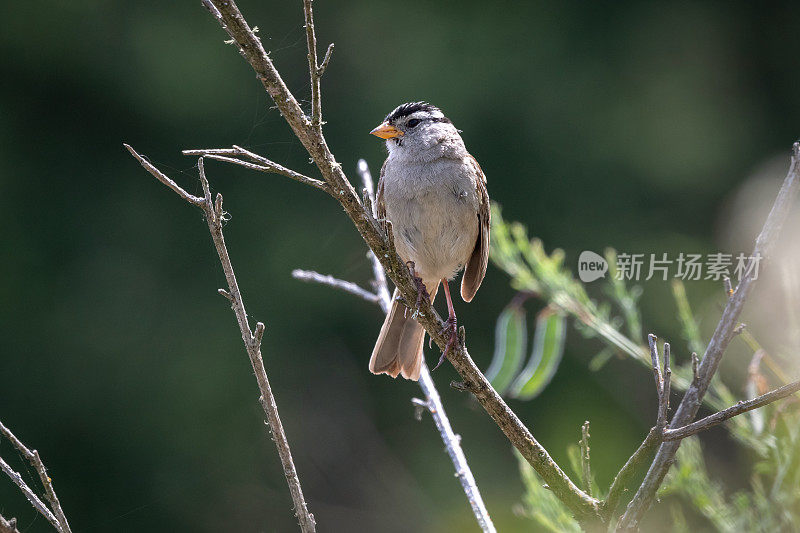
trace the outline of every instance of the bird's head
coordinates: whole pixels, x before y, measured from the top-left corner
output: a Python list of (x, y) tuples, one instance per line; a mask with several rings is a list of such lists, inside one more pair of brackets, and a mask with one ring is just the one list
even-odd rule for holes
[(409, 154), (422, 154), (437, 146), (454, 142), (461, 143), (460, 136), (450, 120), (442, 112), (439, 108), (425, 102), (413, 102), (400, 105), (385, 117), (384, 121), (369, 133), (386, 140), (386, 144), (390, 153), (404, 152)]

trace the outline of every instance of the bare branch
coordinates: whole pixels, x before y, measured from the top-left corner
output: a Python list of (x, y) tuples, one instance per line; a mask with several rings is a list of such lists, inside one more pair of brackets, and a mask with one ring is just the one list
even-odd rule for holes
[(317, 62), (317, 47), (312, 6), (312, 0), (303, 0), (305, 25), (307, 40), (309, 71), (311, 84), (312, 116), (312, 127), (316, 130), (321, 133), (322, 118), (321, 105), (321, 99), (320, 68)]
[(218, 293), (224, 297), (231, 302), (233, 302), (233, 299), (229, 292), (225, 289), (221, 288), (219, 290), (218, 288)]
[(670, 361), (671, 355), (670, 344), (665, 341), (664, 346), (663, 379), (662, 396), (659, 402), (659, 416), (656, 424), (660, 427), (665, 427), (668, 420), (669, 400), (671, 385), (671, 374)]
[(257, 322), (255, 330), (253, 334), (253, 343), (260, 346), (262, 341), (265, 330), (265, 324), (262, 322)]
[[(670, 429), (677, 429), (690, 423), (697, 414), (710, 383), (718, 368), (724, 353), (734, 335), (734, 331), (746, 299), (754, 283), (756, 268), (747, 268), (738, 285), (729, 298), (721, 318), (707, 347), (698, 369), (698, 377), (694, 380), (681, 401), (670, 424)], [(787, 175), (755, 244), (754, 250), (748, 266), (753, 267), (760, 258), (768, 258), (791, 208), (795, 202), (800, 186), (800, 143), (794, 143), (790, 167)], [(618, 525), (618, 530), (632, 530), (636, 528), (644, 514), (649, 508), (658, 489), (672, 464), (681, 441), (673, 440), (662, 444), (646, 476)]]
[(656, 341), (657, 339), (654, 334), (648, 334), (648, 340), (652, 364), (652, 369), (654, 376), (658, 401), (658, 416), (660, 420), (661, 406), (661, 401), (663, 394), (663, 380)]
[(13, 445), (30, 464), (36, 470), (45, 492), (45, 496), (50, 505), (50, 510), (52, 510), (52, 514), (58, 524), (57, 529), (62, 532), (69, 533), (71, 530), (58, 498), (52, 485), (52, 481), (40, 456), (38, 451), (29, 449), (5, 426), (0, 421), (0, 434), (10, 441)]
[(379, 296), (370, 292), (351, 282), (339, 279), (329, 275), (324, 275), (314, 271), (296, 269), (291, 272), (293, 278), (308, 282), (314, 282), (330, 286), (350, 293), (370, 302), (379, 303)]
[(584, 491), (591, 496), (592, 494), (592, 480), (590, 463), (589, 430), (590, 424), (588, 420), (584, 422), (582, 429), (582, 437), (580, 441), (581, 460), (582, 472), (584, 484)]
[(53, 527), (60, 532), (65, 531), (54, 515), (44, 503), (25, 482), (19, 473), (15, 471), (0, 457), (0, 468), (18, 487), (35, 509), (50, 522)]
[(650, 350), (653, 372), (655, 380), (658, 400), (657, 421), (656, 423), (657, 427), (664, 428), (667, 422), (667, 415), (669, 403), (669, 395), (671, 372), (669, 365), (670, 347), (668, 343), (664, 343), (664, 351), (663, 374), (662, 372), (655, 335), (649, 334), (648, 339)]
[(319, 67), (317, 71), (318, 73), (318, 77), (321, 78), (327, 68), (331, 58), (334, 47), (335, 49), (334, 43), (330, 43), (328, 47), (324, 56), (322, 64)]
[(161, 172), (142, 156), (137, 153), (131, 146), (127, 144), (122, 145), (133, 155), (148, 172), (168, 187), (178, 194), (181, 198), (190, 203), (197, 206), (201, 206), (203, 202), (203, 199), (190, 194), (180, 187), (172, 180)]
[(315, 532), (314, 516), (308, 511), (287, 438), (280, 419), (277, 407), (265, 369), (260, 347), (264, 326), (261, 322), (257, 324), (255, 331), (251, 331), (243, 300), (224, 239), (222, 228), (223, 221), (222, 196), (217, 194), (216, 201), (212, 200), (209, 183), (205, 175), (203, 157), (198, 160), (199, 177), (204, 194), (203, 199), (189, 195), (141, 157), (130, 146), (125, 146), (145, 167), (150, 173), (186, 200), (202, 209), (228, 285), (228, 290), (220, 289), (220, 293), (231, 301), (231, 306), (237, 320), (242, 338), (255, 374), (261, 396), (259, 400), (266, 415), (295, 507), (295, 513), (303, 532)]
[[(296, 136), (306, 149), (330, 188), (329, 193), (337, 199), (367, 244), (374, 253), (404, 298), (409, 302), (416, 298), (416, 288), (405, 265), (392, 245), (390, 235), (384, 235), (372, 214), (364, 210), (362, 203), (331, 152), (319, 128), (315, 128), (302, 111), (297, 101), (289, 90), (260, 42), (247, 23), (233, 0), (207, 0), (217, 9), (211, 11), (234, 42), (253, 69)], [(448, 350), (448, 359), (462, 378), (465, 385), (521, 454), (542, 477), (561, 501), (579, 517), (597, 516), (599, 502), (578, 488), (550, 456), (544, 448), (494, 389), (472, 360), (463, 342), (458, 342), (453, 349)], [(444, 321), (430, 305), (423, 304), (418, 320), (443, 353), (450, 340), (444, 336)]]
[(16, 527), (17, 522), (15, 518), (11, 518), (10, 520), (6, 520), (1, 514), (0, 516), (0, 533), (20, 533)]
[(448, 454), (455, 467), (456, 474), (466, 495), (470, 506), (481, 530), (486, 533), (494, 533), (496, 529), (486, 508), (479, 490), (460, 444), (460, 437), (454, 433), (427, 365), (423, 361), (420, 374), (419, 384), (427, 399), (427, 407), (441, 436)]
[[(365, 159), (359, 159), (357, 163), (357, 169), (367, 195), (374, 206), (376, 201), (374, 181), (367, 163)], [(373, 215), (377, 216), (376, 212), (373, 211)]]
[[(367, 254), (373, 269), (373, 287), (379, 297), (381, 302), (385, 303), (384, 308), (384, 312), (388, 314), (391, 303), (391, 298), (384, 269), (381, 263), (371, 250)], [(377, 208), (374, 182), (367, 163), (363, 158), (358, 160), (357, 167), (366, 195), (371, 205), (369, 212), (375, 217), (377, 213)]]
[[(230, 149), (195, 149), (182, 151), (183, 155), (207, 157), (207, 158), (242, 166), (251, 170), (282, 175), (304, 184), (326, 191), (328, 191), (328, 187), (325, 182), (312, 178), (288, 168), (252, 152), (235, 145)], [(242, 160), (235, 156), (244, 156), (255, 162), (255, 163)]]
[(679, 428), (673, 429), (667, 429), (664, 433), (664, 440), (669, 441), (682, 439), (708, 429), (725, 421), (733, 417), (774, 402), (789, 396), (800, 391), (800, 380), (795, 382), (785, 385), (750, 400), (738, 402), (736, 405)]

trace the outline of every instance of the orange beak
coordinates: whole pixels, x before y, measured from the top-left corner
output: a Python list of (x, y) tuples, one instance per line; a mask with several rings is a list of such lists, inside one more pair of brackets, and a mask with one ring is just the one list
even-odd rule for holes
[(403, 133), (387, 122), (384, 122), (376, 128), (369, 133), (383, 139), (389, 139), (404, 135)]

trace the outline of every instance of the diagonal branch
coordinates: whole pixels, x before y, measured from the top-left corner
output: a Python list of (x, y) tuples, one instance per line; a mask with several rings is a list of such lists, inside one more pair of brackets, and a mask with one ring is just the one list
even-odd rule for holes
[[(795, 202), (800, 188), (800, 143), (795, 143), (793, 147), (790, 168), (761, 232), (756, 240), (753, 254), (738, 286), (728, 300), (720, 320), (701, 360), (695, 378), (680, 403), (670, 425), (670, 429), (676, 429), (688, 424), (695, 418), (712, 379), (718, 368), (723, 355), (735, 333), (736, 326), (746, 299), (755, 281), (757, 260), (768, 258), (791, 208)], [(672, 464), (681, 441), (673, 440), (662, 444), (646, 476), (618, 525), (619, 530), (631, 530), (636, 529), (645, 512), (649, 509), (658, 489)]]
[(0, 435), (8, 439), (13, 445), (33, 467), (37, 473), (44, 489), (46, 498), (54, 516), (59, 525), (58, 530), (67, 533), (71, 531), (68, 521), (53, 487), (52, 481), (42, 460), (37, 450), (31, 450), (26, 446), (5, 426), (0, 421)]
[(702, 419), (676, 429), (667, 429), (664, 433), (664, 440), (670, 441), (682, 439), (708, 429), (725, 421), (733, 417), (769, 404), (792, 395), (800, 390), (800, 381), (796, 381), (747, 401), (741, 401), (727, 409), (717, 412)]
[(65, 530), (48, 507), (25, 482), (19, 473), (15, 471), (0, 457), (0, 470), (4, 472), (18, 487), (35, 509), (51, 523), (56, 530), (62, 533), (70, 530)]
[[(367, 211), (330, 150), (323, 135), (303, 113), (297, 101), (291, 93), (258, 39), (249, 26), (233, 0), (204, 0), (204, 4), (239, 48), (240, 52), (253, 69), (298, 139), (304, 146), (330, 188), (331, 193), (341, 205), (406, 301), (416, 301), (416, 289), (406, 267), (391, 244), (391, 239), (381, 231), (373, 214)], [(470, 391), (511, 442), (544, 480), (559, 499), (573, 512), (580, 517), (596, 516), (599, 502), (578, 488), (550, 456), (544, 447), (536, 440), (528, 429), (497, 393), (472, 360), (463, 342), (458, 342), (454, 349), (448, 350), (448, 358), (462, 378), (465, 388)], [(443, 353), (448, 341), (443, 334), (444, 322), (430, 305), (423, 304), (417, 320), (423, 326)]]
[(251, 331), (243, 300), (223, 236), (222, 228), (224, 216), (222, 195), (218, 193), (213, 200), (204, 171), (203, 158), (198, 159), (199, 175), (204, 194), (203, 198), (192, 196), (167, 177), (126, 143), (127, 150), (157, 179), (172, 189), (184, 200), (202, 209), (228, 285), (228, 290), (220, 293), (228, 299), (237, 320), (242, 338), (258, 383), (261, 395), (259, 399), (268, 421), (290, 491), (299, 523), (303, 532), (315, 532), (315, 521), (306, 504), (289, 445), (265, 369), (261, 352), (261, 342), (265, 327), (263, 323), (257, 323), (255, 330)]

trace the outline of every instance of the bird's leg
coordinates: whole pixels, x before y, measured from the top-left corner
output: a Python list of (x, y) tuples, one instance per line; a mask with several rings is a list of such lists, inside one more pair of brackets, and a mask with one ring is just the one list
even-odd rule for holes
[(416, 275), (415, 270), (415, 263), (412, 261), (408, 261), (407, 264), (413, 281), (414, 281), (417, 291), (416, 312), (419, 312), (420, 307), (423, 302), (426, 302), (430, 304), (430, 296), (421, 278)]
[(450, 350), (454, 347), (458, 339), (457, 328), (457, 320), (449, 289), (448, 280), (445, 278), (441, 280), (443, 286), (447, 303), (449, 315), (440, 334), (449, 333), (449, 339), (445, 349), (442, 354), (437, 364), (432, 370), (435, 370), (442, 364)]

